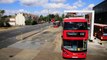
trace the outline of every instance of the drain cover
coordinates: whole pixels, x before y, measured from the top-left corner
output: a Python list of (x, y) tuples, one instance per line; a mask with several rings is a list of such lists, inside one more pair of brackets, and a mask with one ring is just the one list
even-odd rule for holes
[(13, 57), (13, 55), (8, 56), (11, 57)]

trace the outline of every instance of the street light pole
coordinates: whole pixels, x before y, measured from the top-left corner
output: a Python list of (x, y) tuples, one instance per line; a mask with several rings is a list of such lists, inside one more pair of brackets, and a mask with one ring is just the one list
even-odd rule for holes
[(48, 10), (48, 24), (49, 22), (49, 8)]

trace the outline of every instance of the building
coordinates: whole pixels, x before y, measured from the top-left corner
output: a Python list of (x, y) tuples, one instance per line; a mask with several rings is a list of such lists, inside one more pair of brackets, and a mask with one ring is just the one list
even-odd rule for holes
[(9, 19), (9, 23), (11, 26), (15, 26), (16, 25), (15, 18), (11, 18)]
[(26, 20), (30, 20), (28, 19), (38, 21), (38, 16), (37, 16), (33, 14), (23, 13), (24, 16)]
[(24, 13), (18, 13), (15, 18), (16, 22), (16, 25), (25, 25), (25, 18), (23, 14)]
[(9, 24), (12, 26), (15, 26), (18, 25), (16, 26), (21, 25), (25, 25), (25, 18), (22, 13), (18, 13), (16, 16), (12, 16), (9, 20)]
[(33, 20), (38, 21), (38, 16), (32, 14), (24, 13), (18, 13), (17, 15), (13, 17), (13, 15), (9, 20), (9, 24), (13, 26), (24, 25), (25, 25), (25, 21), (28, 20)]
[(94, 9), (92, 10), (95, 10), (95, 23), (107, 24), (107, 0), (105, 0), (92, 8)]

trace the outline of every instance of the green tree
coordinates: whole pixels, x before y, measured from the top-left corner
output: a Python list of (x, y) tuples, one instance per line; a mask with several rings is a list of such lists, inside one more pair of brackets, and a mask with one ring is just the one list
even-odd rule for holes
[(49, 16), (51, 19), (55, 17), (55, 15), (53, 14), (49, 14)]
[(26, 20), (25, 23), (27, 25), (36, 25), (37, 23), (37, 21), (30, 19), (28, 20)]
[(4, 16), (3, 15), (5, 12), (5, 10), (0, 10), (0, 16)]
[(62, 20), (64, 18), (64, 14), (62, 14), (61, 18), (62, 16)]
[(1, 17), (4, 15), (5, 11), (4, 10), (0, 10), (0, 19), (1, 21)]
[(43, 22), (44, 20), (46, 23), (47, 19), (47, 16), (44, 16), (43, 18)]
[(57, 15), (56, 13), (55, 18), (56, 21), (60, 21), (60, 17), (58, 13)]
[(33, 20), (32, 23), (32, 25), (36, 25), (37, 23), (37, 21)]
[(62, 22), (64, 18), (64, 14), (63, 13), (61, 17), (60, 18), (61, 23)]
[(30, 20), (26, 20), (25, 23), (27, 25), (32, 25), (32, 20), (28, 19)]
[(47, 14), (47, 22), (50, 22), (51, 18), (51, 17), (50, 13), (48, 16)]
[(10, 27), (10, 24), (8, 23), (9, 19), (8, 20), (9, 16), (3, 16), (5, 12), (5, 10), (0, 10), (0, 27)]
[(40, 15), (40, 20), (43, 20), (43, 15)]
[(43, 15), (40, 15), (39, 20), (39, 22), (44, 21), (44, 19)]

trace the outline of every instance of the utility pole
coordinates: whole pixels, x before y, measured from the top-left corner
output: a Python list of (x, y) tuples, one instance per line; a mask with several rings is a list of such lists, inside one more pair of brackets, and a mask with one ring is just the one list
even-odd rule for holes
[(48, 10), (48, 24), (49, 22), (49, 8)]

